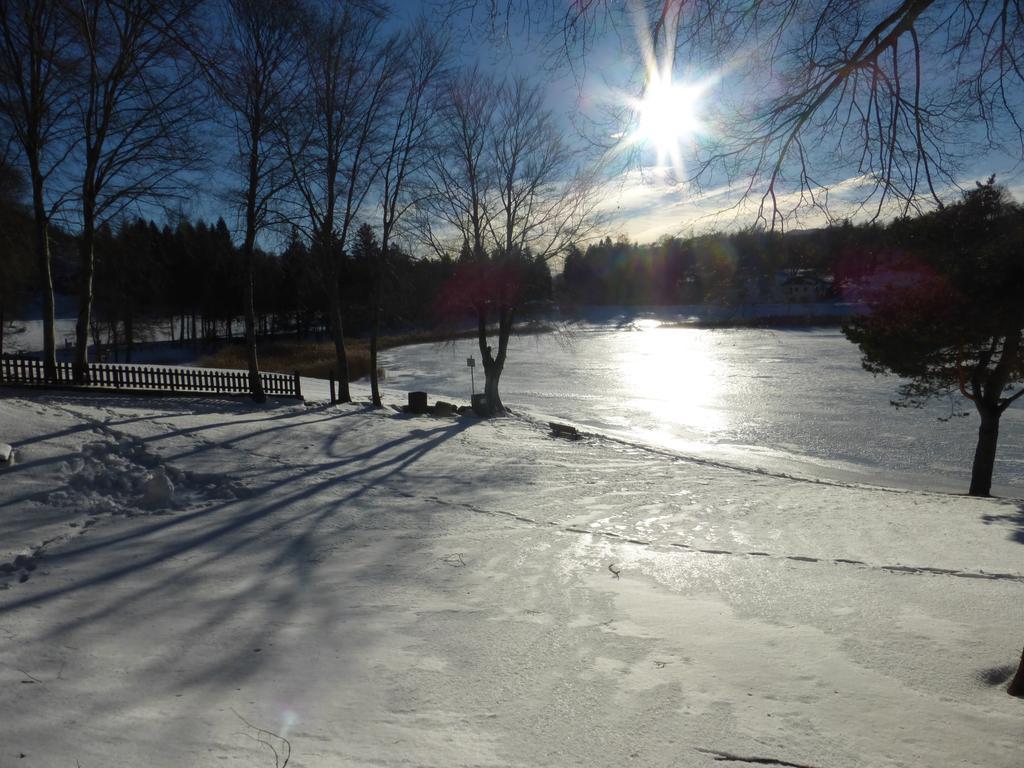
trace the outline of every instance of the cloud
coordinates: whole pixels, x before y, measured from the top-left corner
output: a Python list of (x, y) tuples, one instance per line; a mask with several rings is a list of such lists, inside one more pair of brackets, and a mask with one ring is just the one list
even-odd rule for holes
[[(757, 223), (761, 197), (758, 191), (745, 195), (746, 185), (724, 185), (697, 191), (687, 185), (669, 182), (656, 170), (639, 171), (634, 169), (606, 182), (599, 211), (604, 220), (597, 234), (616, 237), (621, 235), (640, 243), (653, 242), (666, 235), (677, 236), (743, 229)], [(815, 192), (818, 202), (823, 204), (827, 198), (828, 215), (813, 203), (806, 192), (791, 192), (777, 196), (778, 209), (784, 214), (786, 230), (826, 226), (832, 220), (848, 218), (854, 221), (865, 221), (877, 217), (884, 221), (903, 214), (903, 207), (899, 200), (888, 199), (879, 211), (877, 203), (864, 203), (875, 183), (868, 175), (854, 175)], [(1002, 179), (1017, 200), (1024, 200), (1024, 179), (1018, 176)], [(956, 199), (960, 192), (954, 185), (940, 191), (940, 196), (948, 200)], [(960, 188), (972, 188), (974, 177), (962, 179)]]

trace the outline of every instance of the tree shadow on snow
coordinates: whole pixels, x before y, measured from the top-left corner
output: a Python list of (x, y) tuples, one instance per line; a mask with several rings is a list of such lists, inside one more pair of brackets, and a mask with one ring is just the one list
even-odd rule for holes
[(1008, 507), (1012, 504), (1012, 511), (996, 514), (986, 514), (982, 515), (982, 521), (987, 525), (996, 525), (1009, 528), (1008, 538), (1020, 544), (1024, 544), (1024, 502), (1019, 502), (1012, 503), (1008, 503)]
[[(158, 463), (168, 463), (202, 454), (216, 448), (231, 449), (259, 439), (267, 439), (272, 433), (296, 428), (295, 419), (301, 419), (304, 427), (320, 422), (336, 421), (374, 410), (368, 406), (341, 410), (332, 405), (329, 413), (316, 408), (299, 411), (292, 409), (270, 415), (258, 406), (250, 404), (248, 408), (241, 409), (243, 413), (248, 410), (256, 413), (256, 418), (214, 421), (163, 431), (155, 435), (130, 438), (133, 444), (145, 446), (157, 446), (171, 438), (183, 437), (196, 439), (196, 444), (185, 450), (173, 451), (165, 450), (158, 456), (151, 457)], [(101, 422), (85, 422), (80, 426), (39, 436), (31, 441), (20, 441), (18, 448), (28, 443), (60, 438), (79, 432), (94, 432), (98, 425), (112, 437), (122, 437), (115, 428), (134, 423), (174, 417), (174, 412), (169, 413), (162, 407), (157, 415), (150, 413), (138, 417), (112, 419)], [(81, 457), (81, 451), (73, 450), (42, 458), (18, 461), (4, 472), (9, 477), (49, 465), (57, 466)], [(220, 414), (225, 410), (214, 403), (200, 398), (201, 409), (189, 406), (190, 400), (176, 404), (175, 411), (180, 415)], [(48, 484), (45, 488), (18, 496), (11, 496), (0, 502), (0, 510), (29, 500), (45, 501), (56, 488)], [(203, 433), (227, 427), (236, 429), (245, 428), (242, 432), (222, 441), (203, 441)], [(282, 472), (282, 468), (271, 468), (260, 473), (267, 480)], [(139, 407), (138, 401), (129, 399), (121, 403), (122, 407)], [(315, 413), (317, 418), (308, 418)]]
[(982, 669), (978, 671), (975, 676), (978, 682), (984, 686), (993, 687), (999, 686), (1005, 684), (1013, 675), (1016, 670), (1016, 665), (1010, 664)]
[[(350, 594), (345, 585), (373, 584), (375, 589), (395, 588), (408, 581), (423, 589), (446, 574), (423, 567), (437, 515), (447, 511), (443, 505), (426, 500), (419, 490), (431, 483), (444, 484), (443, 472), (415, 471), (418, 463), (476, 422), (463, 419), (430, 424), (351, 455), (339, 450), (346, 430), (338, 430), (324, 439), (326, 461), (268, 466), (277, 475), (245, 498), (217, 500), (173, 515), (140, 517), (90, 529), (87, 535), (43, 557), (38, 568), (56, 572), (0, 593), (0, 615), (9, 620), (27, 609), (42, 609), (29, 615), (57, 617), (42, 621), (36, 637), (18, 637), (27, 664), (41, 655), (66, 654), (61, 648), (90, 648), (123, 641), (133, 678), (157, 680), (156, 685), (125, 688), (98, 685), (90, 710), (108, 718), (156, 699), (181, 695), (212, 699), (259, 676), (267, 663), (281, 664), (276, 649), (287, 649), (297, 635), (324, 648), (343, 648), (348, 659), (359, 641), (374, 642), (373, 631), (351, 629), (365, 625), (364, 617), (384, 610), (361, 594)], [(245, 434), (246, 439), (275, 430), (310, 430), (308, 414), (292, 412), (251, 420), (265, 427)], [(159, 643), (139, 654), (138, 636), (146, 637), (147, 628), (159, 627)], [(315, 418), (340, 421), (355, 410), (336, 411)], [(406, 563), (418, 563), (412, 574)]]
[[(100, 429), (118, 437), (118, 428), (137, 423), (178, 416), (218, 415), (230, 410), (236, 413), (253, 414), (254, 418), (236, 418), (207, 422), (162, 432), (154, 436), (132, 438), (133, 442), (143, 445), (158, 444), (172, 437), (199, 437), (205, 432), (227, 427), (250, 427), (283, 421), (279, 426), (252, 429), (226, 443), (200, 442), (189, 450), (166, 454), (161, 460), (167, 462), (197, 455), (216, 447), (231, 447), (235, 443), (294, 427), (289, 421), (302, 414), (320, 410), (311, 408), (297, 413), (294, 401), (259, 404), (234, 399), (189, 397), (160, 399), (156, 405), (141, 396), (105, 396), (87, 392), (88, 398), (76, 392), (75, 396), (49, 397), (46, 402), (58, 405), (82, 405), (84, 400), (97, 400), (88, 404), (135, 410), (147, 405), (151, 412), (132, 416), (111, 415), (109, 419), (84, 420), (74, 427), (40, 435), (19, 442), (15, 449), (20, 451), (24, 446)], [(73, 460), (81, 454), (77, 450), (40, 458), (18, 461), (5, 472), (10, 475)], [(9, 498), (0, 503), (0, 509), (37, 498), (44, 499), (54, 489), (48, 488), (42, 491)], [(315, 420), (332, 420), (356, 414), (359, 410), (335, 411)], [(291, 406), (282, 411), (281, 405)]]
[[(251, 504), (251, 511), (211, 526), (188, 538), (172, 542), (143, 561), (104, 571), (88, 580), (0, 606), (0, 615), (27, 605), (39, 604), (49, 599), (127, 576), (145, 568), (247, 529), (256, 522), (276, 512), (298, 504), (325, 489), (344, 483), (352, 483), (356, 486), (340, 498), (341, 502), (356, 500), (372, 487), (406, 468), (468, 427), (470, 422), (461, 421), (385, 442), (364, 452), (325, 463), (296, 466), (286, 479), (274, 481), (273, 486), (278, 488), (297, 483), (314, 475), (327, 474), (325, 478), (267, 503), (234, 499), (218, 502), (191, 512), (146, 518), (150, 523), (130, 532), (114, 533), (98, 542), (66, 547), (57, 553), (47, 555), (47, 562), (53, 565), (131, 542), (152, 541), (166, 533), (200, 521), (212, 521), (224, 510), (240, 504)], [(311, 518), (311, 511), (296, 511), (289, 522)], [(366, 460), (367, 465), (339, 474), (334, 472)], [(233, 549), (253, 543), (256, 534), (232, 545)], [(342, 438), (331, 438), (330, 444)]]

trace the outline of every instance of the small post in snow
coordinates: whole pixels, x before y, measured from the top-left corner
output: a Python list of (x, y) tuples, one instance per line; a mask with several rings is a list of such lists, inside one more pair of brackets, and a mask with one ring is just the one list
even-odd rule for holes
[(334, 372), (333, 368), (330, 372), (329, 377), (330, 404), (336, 404), (336, 398), (335, 381)]
[(471, 376), (471, 396), (475, 394), (475, 381), (474, 376), (475, 360), (473, 356), (467, 357), (467, 366), (470, 370)]

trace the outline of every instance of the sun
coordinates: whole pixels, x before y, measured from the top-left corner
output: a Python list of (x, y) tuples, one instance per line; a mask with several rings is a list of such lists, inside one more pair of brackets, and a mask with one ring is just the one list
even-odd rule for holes
[(700, 89), (694, 85), (674, 82), (670, 78), (658, 75), (651, 79), (642, 98), (638, 104), (638, 115), (637, 138), (652, 145), (659, 153), (668, 152), (701, 131), (702, 127), (698, 116), (700, 108)]
[(686, 178), (683, 163), (684, 149), (695, 148), (699, 141), (712, 132), (706, 122), (714, 110), (714, 105), (705, 104), (705, 96), (719, 80), (721, 73), (699, 73), (677, 65), (675, 59), (678, 51), (676, 31), (681, 19), (683, 3), (664, 3), (665, 11), (654, 24), (646, 16), (645, 4), (637, 3), (635, 9), (637, 42), (641, 56), (640, 67), (634, 72), (643, 76), (642, 90), (639, 95), (623, 95), (620, 103), (626, 107), (630, 125), (614, 137), (620, 142), (618, 151), (639, 150), (641, 165), (651, 168), (650, 158), (656, 158), (654, 170), (676, 183)]
[(704, 128), (700, 118), (702, 94), (705, 89), (702, 84), (675, 81), (669, 72), (654, 71), (650, 73), (642, 98), (633, 101), (636, 118), (636, 126), (631, 138), (632, 142), (652, 149), (657, 154), (657, 164), (662, 167), (671, 165), (677, 172), (682, 170), (682, 147), (703, 132)]

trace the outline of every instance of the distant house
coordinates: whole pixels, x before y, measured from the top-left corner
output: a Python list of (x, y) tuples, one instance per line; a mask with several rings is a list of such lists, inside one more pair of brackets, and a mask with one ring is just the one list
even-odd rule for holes
[(833, 292), (831, 282), (808, 270), (801, 270), (794, 272), (785, 273), (776, 280), (780, 299), (788, 303), (796, 303), (817, 302), (830, 298)]

